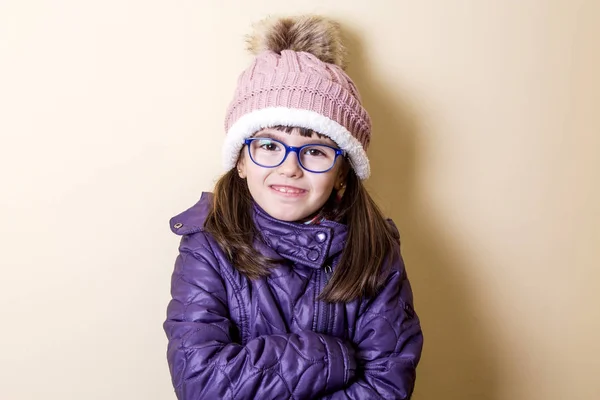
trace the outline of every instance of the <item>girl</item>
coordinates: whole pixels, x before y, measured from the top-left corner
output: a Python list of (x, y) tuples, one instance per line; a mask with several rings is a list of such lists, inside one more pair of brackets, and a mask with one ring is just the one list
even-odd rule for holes
[(239, 78), (237, 90), (226, 114), (225, 162), (228, 172), (218, 181), (213, 194), (204, 193), (198, 203), (171, 220), (172, 231), (182, 237), (172, 279), (171, 298), (164, 327), (169, 342), (167, 355), (173, 383), (178, 399), (408, 399), (412, 394), (423, 342), (419, 320), (413, 309), (412, 293), (400, 253), (399, 236), (394, 224), (384, 218), (360, 181), (369, 177), (369, 161), (365, 151), (369, 143), (371, 123), (355, 86), (344, 70), (344, 51), (336, 24), (318, 16), (265, 20), (248, 42), (256, 57)]

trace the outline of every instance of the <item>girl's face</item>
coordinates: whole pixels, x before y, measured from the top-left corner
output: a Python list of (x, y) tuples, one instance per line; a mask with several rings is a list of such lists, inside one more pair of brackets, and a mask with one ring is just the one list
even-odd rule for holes
[[(267, 168), (255, 164), (250, 157), (248, 151), (248, 146), (244, 146), (237, 166), (240, 177), (245, 178), (250, 192), (253, 198), (259, 206), (274, 218), (285, 221), (300, 221), (312, 216), (322, 208), (331, 194), (334, 188), (339, 189), (341, 184), (345, 181), (346, 169), (342, 156), (338, 158), (333, 167), (329, 171), (322, 173), (315, 173), (304, 170), (299, 164), (296, 152), (290, 152), (284, 162), (277, 167)], [(257, 138), (261, 137), (279, 140), (289, 146), (294, 146), (298, 147), (307, 144), (324, 144), (338, 148), (336, 144), (331, 139), (314, 135), (310, 137), (301, 136), (299, 129), (294, 129), (289, 133), (270, 128), (257, 132), (253, 137)]]

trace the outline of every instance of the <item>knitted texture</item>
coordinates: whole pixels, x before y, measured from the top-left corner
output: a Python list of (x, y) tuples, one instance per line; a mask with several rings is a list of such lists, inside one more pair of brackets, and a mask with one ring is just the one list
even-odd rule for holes
[(370, 173), (369, 163), (366, 153), (370, 140), (371, 122), (368, 113), (362, 106), (358, 90), (347, 74), (337, 65), (326, 63), (309, 53), (284, 50), (279, 53), (267, 50), (256, 56), (250, 66), (240, 75), (234, 97), (227, 110), (225, 121), (225, 128), (227, 132), (223, 153), (225, 167), (229, 169), (235, 166), (244, 140), (264, 128), (281, 125), (307, 128), (329, 137), (348, 153), (352, 166), (359, 178), (366, 179)]

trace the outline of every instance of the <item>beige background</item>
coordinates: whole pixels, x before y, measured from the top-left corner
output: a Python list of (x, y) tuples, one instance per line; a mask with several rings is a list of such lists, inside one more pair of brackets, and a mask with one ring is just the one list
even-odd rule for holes
[(374, 119), (371, 192), (401, 229), (404, 251), (426, 337), (414, 400), (513, 399), (600, 399), (600, 293), (599, 289), (600, 185), (600, 1), (564, 0), (481, 1), (475, 0), (370, 1), (316, 0), (290, 1), (150, 1), (146, 0), (62, 1), (4, 0), (0, 2), (0, 266), (0, 398), (10, 400), (41, 399), (174, 399), (165, 357), (166, 340), (162, 327), (178, 240), (168, 229), (168, 219), (196, 201), (202, 190), (209, 190), (219, 172), (223, 114), (237, 77), (250, 59), (242, 47), (250, 22), (272, 13), (322, 12), (343, 22), (351, 49), (350, 70)]

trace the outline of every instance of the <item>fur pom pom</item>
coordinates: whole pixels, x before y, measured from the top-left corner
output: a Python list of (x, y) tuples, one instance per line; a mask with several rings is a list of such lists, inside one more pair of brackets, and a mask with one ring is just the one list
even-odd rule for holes
[(255, 55), (268, 50), (279, 53), (283, 50), (291, 50), (299, 52), (309, 52), (324, 62), (335, 64), (344, 69), (346, 62), (346, 50), (342, 42), (339, 24), (322, 16), (312, 15), (304, 15), (299, 17), (267, 18), (254, 25), (254, 32), (247, 37), (248, 50)]

